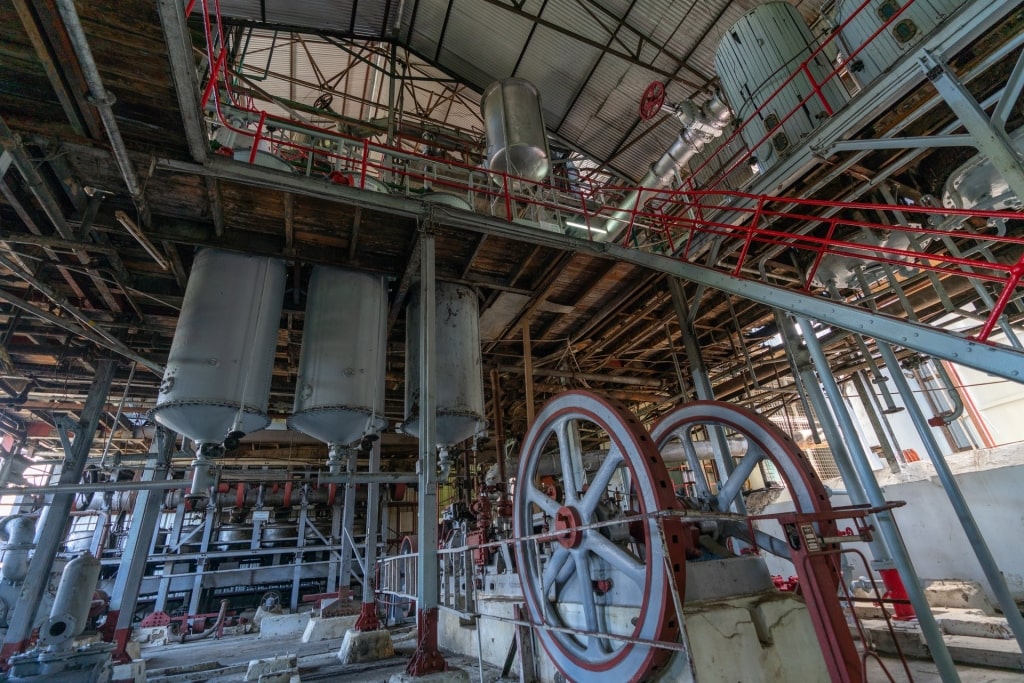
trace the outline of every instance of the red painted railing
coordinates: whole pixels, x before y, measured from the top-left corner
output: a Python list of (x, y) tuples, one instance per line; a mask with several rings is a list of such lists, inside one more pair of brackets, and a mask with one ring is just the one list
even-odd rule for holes
[[(956, 218), (984, 226), (1022, 220), (1021, 213), (777, 197), (713, 189), (747, 157), (741, 157), (728, 164), (722, 176), (703, 189), (645, 190), (625, 220), (622, 244), (687, 259), (696, 258), (709, 239), (730, 240), (726, 256), (713, 265), (736, 277), (758, 278), (766, 252), (790, 251), (807, 265), (797, 285), (808, 291), (829, 256), (871, 272), (883, 264), (900, 268), (904, 278), (911, 271), (985, 284), (995, 292), (992, 308), (979, 317), (978, 340), (985, 341), (1018, 291), (1024, 271), (1024, 238), (999, 233), (941, 229), (928, 224), (948, 226)], [(272, 151), (308, 174), (325, 178), (355, 177), (364, 189), (368, 177), (386, 183), (392, 191), (417, 194), (438, 189), (463, 196), (474, 210), (517, 223), (529, 218), (568, 231), (566, 224), (580, 225), (591, 239), (603, 240), (603, 226), (617, 208), (623, 194), (636, 188), (591, 184), (584, 181), (554, 185), (532, 181), (469, 164), (434, 158), (399, 147), (378, 144), (270, 113), (238, 98), (231, 85), (236, 78), (226, 57), (218, 0), (200, 0), (208, 59), (213, 68), (203, 93), (203, 105), (220, 125), (251, 141), (247, 150), (249, 163), (255, 162), (260, 141), (269, 141)], [(920, 242), (921, 249), (885, 246), (888, 235), (902, 234)], [(893, 218), (893, 224), (852, 219), (853, 212), (880, 212)], [(956, 256), (926, 247), (955, 239), (960, 253), (982, 255)], [(825, 48), (820, 45), (778, 90), (803, 73), (809, 75), (807, 64)], [(832, 79), (863, 50), (861, 46), (830, 73)], [(872, 35), (872, 39), (909, 7), (909, 1)], [(919, 225), (899, 225), (898, 215), (917, 217)], [(822, 95), (819, 82), (808, 98)], [(769, 139), (785, 119), (765, 135)], [(709, 160), (691, 173), (691, 180)], [(1002, 261), (987, 257), (993, 251)]]

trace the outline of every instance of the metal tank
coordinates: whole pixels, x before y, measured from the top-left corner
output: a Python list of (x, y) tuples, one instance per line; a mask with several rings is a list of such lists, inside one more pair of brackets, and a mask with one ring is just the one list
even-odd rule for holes
[(421, 200), (428, 203), (435, 204), (472, 211), (473, 207), (466, 199), (450, 193), (444, 192), (427, 192), (420, 196)]
[(192, 269), (153, 416), (157, 422), (200, 443), (221, 442), (229, 431), (249, 432), (266, 427), (270, 422), (266, 413), (286, 276), (284, 263), (280, 260), (203, 248), (197, 255)]
[[(1024, 207), (1024, 198), (1017, 196), (1001, 173), (994, 167), (986, 155), (980, 154), (973, 157), (954, 171), (949, 177), (945, 184), (942, 198), (943, 206), (950, 208), (992, 211), (1000, 210), (1019, 211)], [(1024, 157), (1024, 127), (1020, 127), (1010, 135), (1010, 140), (1019, 155)]]
[[(485, 125), (487, 145), (486, 165), (490, 170), (533, 181), (541, 181), (548, 177), (550, 170), (550, 156), (539, 91), (533, 84), (526, 80), (517, 78), (509, 78), (492, 83), (484, 92), (481, 99), (481, 110)], [(492, 180), (498, 184), (502, 184), (502, 176), (492, 175)]]
[(384, 427), (384, 392), (386, 347), (387, 291), (381, 276), (333, 267), (316, 266), (310, 278), (293, 414), (288, 421), (288, 428), (300, 431), (328, 444), (349, 444)]
[(50, 617), (41, 630), (41, 637), (47, 645), (68, 642), (84, 631), (101, 568), (100, 560), (87, 551), (68, 563), (63, 571), (50, 613)]
[(0, 558), (0, 577), (11, 583), (19, 583), (27, 577), (29, 569), (29, 552), (34, 546), (34, 538), (36, 530), (36, 524), (34, 519), (26, 516), (18, 515), (6, 517), (0, 521), (0, 541), (4, 541)]
[[(747, 122), (741, 134), (763, 172), (798, 146), (803, 138), (829, 116), (828, 110), (836, 111), (847, 99), (847, 93), (835, 77), (826, 83), (825, 78), (833, 70), (828, 59), (820, 54), (808, 63), (808, 70), (821, 88), (821, 96), (813, 95), (802, 107), (799, 102), (814, 91), (807, 74), (800, 74), (772, 96), (813, 52), (814, 38), (797, 9), (785, 2), (772, 2), (757, 7), (743, 16), (722, 38), (715, 55), (715, 66), (724, 93), (737, 119)], [(757, 144), (794, 109), (794, 113), (765, 143)], [(770, 98), (770, 103), (758, 113), (754, 112)]]
[[(849, 71), (862, 87), (866, 87), (916, 45), (935, 28), (964, 4), (965, 0), (915, 0), (879, 34), (849, 63)], [(896, 14), (905, 3), (894, 0), (872, 0), (859, 12), (853, 15), (864, 0), (840, 0), (833, 23), (836, 27), (849, 19), (849, 23), (840, 31), (840, 40), (845, 52), (844, 59), (867, 42), (883, 24)]]
[[(446, 446), (456, 444), (474, 435), (485, 426), (478, 304), (474, 291), (470, 287), (438, 282), (436, 293), (436, 381), (435, 392), (436, 420), (436, 446)], [(413, 293), (407, 309), (406, 324), (405, 414), (406, 420), (401, 427), (403, 431), (414, 436), (419, 436), (420, 386), (419, 378), (420, 368), (420, 296), (417, 288)]]

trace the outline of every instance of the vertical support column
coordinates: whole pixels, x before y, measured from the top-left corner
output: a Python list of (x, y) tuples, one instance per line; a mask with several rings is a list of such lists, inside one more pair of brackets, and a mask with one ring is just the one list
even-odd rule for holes
[(533, 400), (534, 393), (533, 378), (532, 345), (529, 318), (523, 320), (522, 325), (524, 366), (524, 383), (525, 399), (527, 418), (526, 425), (527, 431), (532, 426), (535, 415), (535, 406)]
[[(351, 565), (354, 552), (354, 523), (356, 495), (356, 485), (351, 477), (346, 480), (344, 501), (342, 508), (340, 533), (341, 537), (341, 552), (339, 582), (339, 598), (346, 599), (349, 595), (352, 579), (352, 572)], [(347, 470), (350, 474), (355, 472), (357, 468), (357, 455), (355, 450), (348, 450), (348, 457)]]
[(856, 390), (880, 445), (884, 458), (888, 464), (890, 469), (894, 473), (900, 473), (899, 459), (896, 454), (897, 445), (890, 441), (889, 434), (885, 427), (879, 414), (876, 410), (877, 406), (873, 391), (867, 382), (863, 372), (856, 372), (851, 376)]
[[(340, 570), (342, 561), (340, 552), (335, 550), (330, 550), (328, 555), (329, 559), (328, 569), (327, 588), (328, 593), (338, 590), (339, 586)], [(331, 523), (331, 529), (329, 538), (331, 546), (339, 545), (345, 546), (340, 541), (342, 537), (342, 505), (336, 502), (331, 509), (332, 516)]]
[(290, 608), (293, 613), (297, 610), (300, 596), (300, 589), (304, 558), (304, 549), (306, 542), (306, 528), (308, 521), (308, 510), (309, 484), (302, 484), (300, 514), (297, 523), (297, 533), (296, 546), (293, 567), (292, 587), (290, 597)]
[[(119, 662), (131, 661), (125, 649), (131, 635), (133, 619), (150, 547), (163, 505), (165, 490), (141, 490), (137, 494), (132, 512), (131, 524), (112, 592), (110, 605), (103, 631), (104, 640), (116, 644), (112, 656)], [(175, 445), (175, 434), (163, 427), (158, 426), (150, 450), (141, 481), (158, 481), (166, 479)]]
[(880, 341), (876, 344), (898, 390), (903, 398), (908, 412), (921, 438), (938, 477), (960, 522), (970, 545), (1003, 612), (1004, 616), (1020, 647), (1024, 650), (1024, 620), (985, 540), (954, 477), (929, 427), (928, 421), (919, 405), (913, 398), (910, 387), (903, 374), (895, 354), (889, 344)]
[[(164, 570), (161, 577), (154, 606), (154, 611), (167, 612), (166, 607), (171, 581), (171, 576), (177, 573), (178, 567), (171, 558), (164, 562)], [(168, 535), (167, 547), (177, 552), (180, 550), (181, 533), (186, 512), (186, 498), (183, 491), (176, 508), (175, 515), (171, 530)]]
[(187, 613), (191, 615), (199, 613), (203, 589), (203, 583), (205, 572), (207, 568), (209, 547), (217, 508), (217, 495), (216, 486), (210, 496), (207, 506), (204, 521), (199, 552), (201, 556), (196, 563), (195, 576), (193, 580), (193, 586), (190, 596), (189, 605)]
[[(891, 555), (892, 560), (903, 580), (904, 587), (917, 616), (919, 625), (943, 683), (959, 683), (960, 679), (939, 627), (932, 613), (922, 586), (891, 511), (884, 510), (874, 516), (876, 525)], [(845, 442), (851, 453), (851, 459), (869, 502), (874, 507), (882, 507), (886, 502), (883, 493), (861, 448), (859, 437), (843, 398), (842, 393), (831, 372), (826, 358), (809, 319), (797, 316), (797, 321), (803, 333), (803, 338), (814, 364), (818, 369), (818, 376), (831, 405)]]
[(436, 372), (435, 346), (436, 342), (436, 319), (435, 250), (433, 234), (425, 233), (421, 236), (420, 325), (420, 411), (418, 503), (418, 530), (419, 552), (417, 564), (417, 623), (418, 629), (417, 648), (406, 669), (408, 675), (421, 676), (447, 670), (447, 664), (437, 646), (439, 593), (438, 534), (438, 514), (435, 392)]
[[(361, 609), (360, 614), (353, 627), (356, 631), (372, 631), (381, 628), (376, 612), (376, 571), (378, 532), (378, 523), (380, 495), (380, 484), (372, 480), (368, 484), (367, 495), (366, 526), (364, 561), (365, 565)], [(378, 438), (373, 443), (369, 456), (369, 472), (374, 475), (380, 471), (380, 460), (381, 442)]]
[[(691, 377), (698, 400), (715, 400), (713, 388), (697, 342), (696, 334), (691, 322), (688, 304), (680, 280), (670, 276), (666, 278), (682, 335), (685, 350), (691, 371)], [(735, 468), (735, 462), (732, 458), (728, 442), (722, 429), (715, 426), (709, 430), (709, 436), (716, 463), (721, 477), (727, 480)], [(737, 496), (733, 502), (734, 511), (741, 514), (746, 512), (741, 496)]]
[[(39, 533), (27, 576), (9, 621), (9, 626), (0, 653), (0, 662), (6, 664), (10, 657), (26, 649), (40, 602), (48, 584), (56, 554), (63, 539), (74, 501), (74, 493), (57, 493), (52, 497), (46, 518)], [(105, 359), (98, 362), (96, 374), (77, 424), (70, 425), (74, 436), (73, 442), (68, 442), (66, 433), (59, 434), (65, 447), (65, 456), (58, 484), (77, 484), (81, 478), (103, 409), (105, 405), (116, 368), (115, 360)], [(58, 423), (58, 429), (63, 430), (61, 419)]]

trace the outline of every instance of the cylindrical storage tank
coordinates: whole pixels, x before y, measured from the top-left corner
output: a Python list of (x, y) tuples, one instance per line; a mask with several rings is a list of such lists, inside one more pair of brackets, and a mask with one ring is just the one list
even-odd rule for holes
[[(550, 170), (550, 156), (539, 91), (532, 83), (523, 79), (511, 78), (492, 83), (484, 92), (481, 99), (481, 110), (485, 125), (487, 145), (486, 164), (490, 170), (533, 181), (541, 181), (548, 177)], [(492, 175), (492, 180), (498, 184), (502, 183), (502, 176)]]
[(288, 422), (289, 428), (300, 431), (324, 442), (347, 444), (383, 427), (386, 347), (387, 292), (382, 276), (337, 268), (318, 266), (313, 269), (309, 286), (293, 413)]
[[(280, 260), (203, 248), (197, 255), (192, 269), (153, 416), (157, 422), (198, 442), (220, 442), (230, 430), (237, 429), (246, 433), (266, 427), (270, 422), (266, 414), (286, 277), (284, 262)], [(234, 423), (242, 407), (240, 424)]]
[[(916, 0), (908, 7), (854, 57), (847, 67), (863, 89), (916, 45), (935, 28), (964, 4), (964, 0)], [(850, 20), (839, 34), (844, 50), (844, 59), (867, 42), (878, 29), (898, 12), (905, 3), (897, 0), (873, 0), (859, 12), (854, 15), (863, 0), (839, 0), (834, 24), (839, 27), (846, 19)]]
[[(474, 291), (469, 287), (439, 282), (436, 289), (435, 332), (436, 381), (434, 389), (436, 413), (436, 446), (453, 445), (474, 435), (485, 425), (478, 305)], [(403, 432), (419, 437), (420, 386), (420, 298), (417, 286), (408, 305), (406, 318), (405, 421), (402, 426)]]
[(41, 631), (41, 635), (53, 641), (64, 642), (77, 636), (84, 630), (102, 565), (98, 559), (87, 551), (68, 563), (63, 570), (50, 613), (50, 617)]
[[(814, 88), (806, 73), (799, 74), (776, 94), (772, 96), (812, 53), (813, 36), (797, 9), (785, 2), (772, 2), (757, 7), (746, 14), (725, 34), (716, 51), (715, 66), (724, 92), (736, 118), (747, 123), (740, 134), (764, 171), (801, 144), (802, 139), (829, 116), (828, 108), (835, 112), (848, 98), (837, 78), (824, 82), (833, 67), (822, 53), (808, 63), (808, 71), (821, 89), (821, 95), (813, 95)], [(795, 111), (770, 138), (760, 143), (793, 110)], [(758, 114), (753, 113), (770, 99), (769, 103)], [(812, 95), (803, 106), (799, 104), (807, 95)]]

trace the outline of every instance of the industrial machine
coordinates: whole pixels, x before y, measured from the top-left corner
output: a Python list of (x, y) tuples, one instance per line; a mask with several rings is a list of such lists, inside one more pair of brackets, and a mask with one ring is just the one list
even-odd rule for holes
[[(552, 399), (539, 413), (522, 445), (518, 470), (507, 482), (495, 477), (496, 465), (481, 469), (475, 480), (475, 495), (446, 508), (441, 521), (441, 601), (455, 613), (474, 614), (511, 640), (518, 624), (527, 623), (547, 655), (519, 665), (539, 667), (538, 679), (579, 681), (762, 680), (773, 672), (792, 680), (858, 681), (863, 673), (861, 653), (850, 636), (840, 558), (843, 542), (868, 540), (871, 528), (863, 523), (848, 537), (838, 531), (837, 520), (864, 513), (832, 509), (827, 492), (804, 453), (779, 428), (750, 410), (715, 401), (698, 401), (671, 410), (648, 430), (622, 404), (587, 392), (570, 390)], [(782, 523), (774, 517), (750, 517), (744, 500), (753, 488), (769, 481), (790, 491), (795, 517)], [(407, 596), (407, 557), (382, 567), (383, 591)], [(446, 645), (474, 655), (476, 646), (453, 619), (442, 619), (441, 634)], [(763, 556), (770, 554), (793, 562), (796, 581), (773, 581)], [(661, 452), (677, 463), (670, 474)], [(815, 638), (821, 649), (803, 647)], [(798, 585), (803, 599), (790, 592)]]

